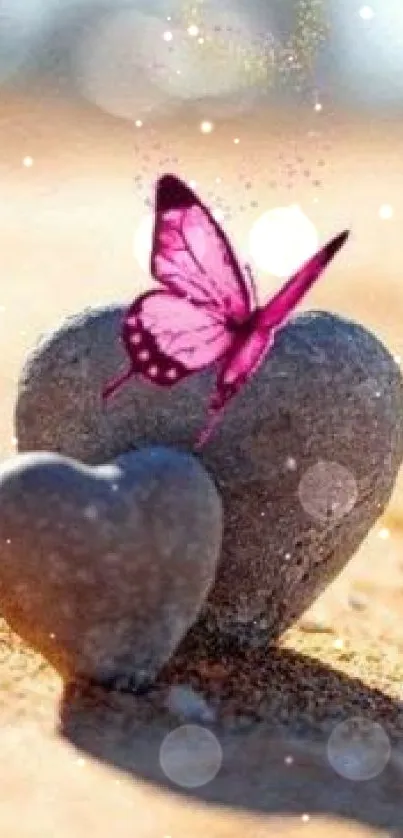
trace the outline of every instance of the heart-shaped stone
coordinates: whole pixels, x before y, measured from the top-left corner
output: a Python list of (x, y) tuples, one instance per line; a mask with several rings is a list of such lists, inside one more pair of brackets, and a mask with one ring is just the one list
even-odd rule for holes
[(221, 543), (222, 527), (221, 501), (213, 483), (195, 457), (161, 448), (126, 453), (109, 465), (90, 467), (52, 453), (20, 454), (5, 463), (0, 471), (0, 597), (2, 612), (11, 625), (26, 641), (45, 655), (64, 676), (84, 676), (99, 682), (140, 686), (153, 680), (196, 618), (213, 580)]
[[(203, 612), (203, 626), (259, 641), (258, 629), (264, 642), (275, 638), (299, 616), (344, 566), (382, 512), (390, 496), (402, 457), (403, 384), (399, 369), (390, 354), (373, 335), (357, 324), (326, 313), (307, 313), (290, 322), (276, 337), (275, 345), (262, 367), (229, 407), (214, 437), (200, 455), (222, 492), (225, 512), (223, 548), (216, 579)], [(128, 363), (118, 337), (123, 308), (114, 306), (74, 316), (41, 342), (28, 359), (21, 378), (16, 413), (16, 433), (20, 450), (52, 449), (90, 463), (101, 463), (137, 445), (166, 444), (190, 448), (204, 422), (207, 397), (213, 381), (213, 370), (196, 375), (168, 391), (133, 380), (104, 408), (100, 396), (103, 385)]]

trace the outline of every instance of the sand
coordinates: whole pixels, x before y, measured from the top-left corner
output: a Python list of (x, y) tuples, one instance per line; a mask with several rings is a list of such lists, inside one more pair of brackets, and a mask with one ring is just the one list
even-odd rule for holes
[[(159, 679), (160, 690), (150, 698), (66, 692), (55, 673), (2, 625), (0, 635), (1, 769), (0, 834), (17, 838), (80, 838), (92, 830), (101, 838), (113, 832), (119, 838), (174, 838), (186, 834), (216, 838), (287, 836), (358, 836), (403, 835), (402, 786), (403, 646), (403, 482), (401, 478), (389, 507), (349, 566), (275, 649), (245, 661), (230, 655), (209, 655), (184, 646)], [(28, 98), (12, 90), (1, 101), (2, 193), (0, 236), (2, 275), (0, 282), (0, 346), (3, 362), (0, 372), (0, 457), (13, 454), (12, 412), (18, 373), (26, 353), (39, 334), (86, 305), (126, 299), (147, 285), (147, 278), (135, 264), (132, 252), (133, 231), (147, 209), (133, 191), (133, 175), (141, 167), (150, 188), (161, 156), (150, 151), (150, 135), (133, 136), (133, 128), (74, 102), (64, 103), (52, 93)], [(229, 227), (240, 245), (252, 220), (267, 206), (299, 201), (324, 237), (349, 223), (354, 231), (354, 247), (325, 283), (314, 290), (309, 304), (355, 318), (376, 332), (394, 354), (403, 354), (401, 315), (403, 299), (401, 233), (403, 177), (399, 172), (402, 133), (399, 124), (350, 114), (322, 117), (322, 139), (308, 143), (311, 119), (281, 112), (257, 118), (238, 150), (231, 145), (236, 125), (225, 126), (210, 145), (189, 126), (167, 123), (162, 126), (167, 156), (180, 158), (175, 169), (207, 186), (219, 175), (235, 209)], [(158, 749), (166, 733), (180, 723), (160, 708), (168, 685), (176, 682), (190, 684), (218, 709), (217, 735), (226, 756), (215, 781), (190, 793), (168, 784), (158, 761)], [(358, 714), (381, 724), (392, 742), (392, 759), (377, 778), (362, 783), (340, 778), (328, 763), (325, 749), (334, 724)], [(327, 161), (319, 191), (297, 176), (291, 192), (281, 180), (268, 197), (258, 172), (277, 169), (279, 149), (292, 158), (294, 143), (302, 148), (308, 165), (324, 155)], [(244, 198), (243, 187), (233, 173), (248, 169), (258, 207), (241, 212), (236, 209)], [(394, 205), (395, 216), (386, 222), (377, 217), (380, 204)], [(272, 280), (261, 278), (260, 290), (268, 294)], [(24, 156), (32, 155), (33, 167), (22, 166)], [(147, 146), (152, 160), (144, 162)]]

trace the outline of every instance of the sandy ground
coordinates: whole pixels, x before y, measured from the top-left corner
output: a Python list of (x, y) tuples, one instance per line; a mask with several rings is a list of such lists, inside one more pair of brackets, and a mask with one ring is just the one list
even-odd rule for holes
[[(119, 838), (173, 838), (185, 834), (223, 838), (281, 836), (354, 836), (403, 835), (401, 739), (403, 730), (403, 625), (403, 483), (400, 479), (388, 510), (347, 568), (282, 642), (280, 650), (254, 662), (202, 660), (194, 649), (192, 679), (180, 655), (161, 679), (162, 685), (175, 681), (190, 682), (210, 699), (222, 698), (225, 719), (217, 734), (226, 758), (215, 781), (189, 794), (168, 785), (158, 762), (158, 747), (167, 731), (176, 725), (156, 705), (125, 698), (65, 694), (56, 675), (3, 627), (0, 635), (1, 753), (0, 835), (16, 838), (80, 838), (92, 830), (101, 838), (113, 832)], [(83, 306), (129, 298), (149, 281), (135, 263), (132, 253), (134, 230), (146, 211), (144, 202), (160, 169), (171, 169), (198, 181), (201, 192), (223, 197), (234, 209), (227, 225), (241, 249), (251, 222), (266, 208), (298, 201), (324, 238), (349, 224), (353, 230), (352, 244), (311, 296), (310, 308), (324, 308), (361, 321), (384, 341), (393, 354), (403, 355), (402, 319), (403, 301), (401, 236), (403, 180), (400, 161), (403, 130), (398, 120), (349, 114), (309, 116), (280, 112), (256, 115), (251, 129), (234, 123), (222, 126), (214, 136), (202, 137), (192, 124), (169, 122), (139, 131), (90, 108), (60, 101), (51, 91), (28, 98), (12, 90), (2, 97), (0, 112), (0, 242), (1, 264), (0, 297), (0, 458), (14, 453), (12, 416), (18, 373), (26, 353), (40, 334)], [(333, 724), (357, 714), (381, 723), (394, 745), (390, 764), (376, 779), (359, 783), (340, 778), (326, 760), (326, 744)], [(299, 153), (305, 160), (290, 182), (283, 167)], [(377, 210), (384, 203), (394, 206), (394, 218), (381, 222)], [(316, 172), (322, 159), (320, 188), (303, 175), (302, 168)], [(268, 294), (274, 283), (264, 275), (259, 282), (262, 295)], [(132, 179), (141, 172), (145, 189), (139, 194)], [(253, 183), (247, 199), (241, 173)], [(29, 168), (21, 163), (28, 154), (34, 161)]]

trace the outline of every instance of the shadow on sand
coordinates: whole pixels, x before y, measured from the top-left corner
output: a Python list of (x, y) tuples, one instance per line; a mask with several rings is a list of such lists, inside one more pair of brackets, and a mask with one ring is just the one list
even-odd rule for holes
[[(229, 650), (215, 657), (194, 639), (187, 639), (174, 659), (161, 675), (153, 692), (142, 697), (77, 684), (66, 686), (61, 706), (60, 733), (82, 751), (162, 789), (173, 790), (186, 798), (267, 815), (324, 815), (342, 818), (375, 828), (401, 829), (403, 822), (401, 795), (403, 776), (403, 760), (399, 747), (403, 730), (403, 715), (400, 706), (379, 690), (366, 687), (359, 679), (353, 679), (311, 658), (287, 649), (273, 649), (245, 654)], [(160, 749), (166, 735), (185, 722), (163, 709), (163, 697), (171, 684), (185, 684), (202, 693), (210, 705), (219, 705), (217, 722), (210, 726), (222, 748), (221, 769), (212, 781), (198, 788), (189, 790), (170, 782), (161, 767)], [(377, 777), (361, 782), (344, 779), (332, 768), (327, 757), (327, 745), (330, 732), (337, 722), (359, 715), (382, 725), (391, 738), (392, 754), (386, 767)], [(395, 831), (392, 838), (403, 837), (403, 832)]]

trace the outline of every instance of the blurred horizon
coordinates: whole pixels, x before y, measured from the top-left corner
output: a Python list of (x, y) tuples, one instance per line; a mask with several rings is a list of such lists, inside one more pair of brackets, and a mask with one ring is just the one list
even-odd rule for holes
[[(399, 0), (374, 0), (369, 5), (353, 0), (251, 0), (246, 9), (241, 0), (222, 0), (219, 7), (209, 0), (53, 0), (2, 0), (0, 15), (0, 83), (28, 91), (41, 80), (79, 97), (102, 99), (102, 91), (94, 90), (93, 74), (97, 71), (104, 77), (97, 82), (107, 88), (112, 84), (117, 98), (125, 98), (127, 110), (144, 107), (152, 113), (166, 112), (168, 98), (172, 106), (185, 101), (188, 107), (197, 107), (200, 102), (221, 104), (225, 109), (236, 95), (241, 110), (286, 101), (296, 103), (323, 95), (342, 106), (374, 111), (380, 107), (398, 111), (403, 103), (403, 8)], [(148, 105), (140, 85), (147, 85)], [(165, 33), (171, 34), (171, 40), (165, 40)]]

